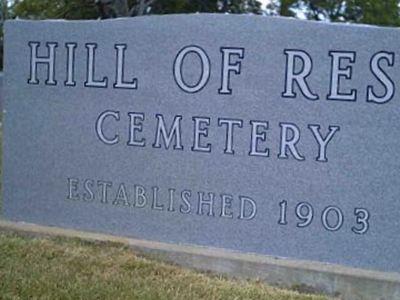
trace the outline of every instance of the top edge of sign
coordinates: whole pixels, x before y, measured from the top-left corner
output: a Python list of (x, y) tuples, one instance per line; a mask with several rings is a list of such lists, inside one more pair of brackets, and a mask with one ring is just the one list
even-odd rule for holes
[(193, 13), (189, 14), (180, 14), (158, 15), (151, 15), (132, 17), (126, 17), (110, 19), (73, 20), (57, 19), (35, 20), (18, 19), (6, 20), (5, 26), (11, 25), (17, 23), (56, 23), (77, 24), (86, 23), (84, 24), (105, 23), (136, 22), (147, 22), (148, 18), (155, 19), (155, 18), (164, 19), (185, 19), (189, 18), (193, 19), (197, 18), (220, 19), (232, 19), (234, 18), (259, 22), (260, 20), (270, 22), (280, 22), (289, 24), (292, 23), (297, 23), (321, 26), (331, 26), (351, 28), (356, 28), (380, 30), (397, 30), (400, 28), (398, 27), (385, 26), (387, 27), (365, 24), (343, 23), (335, 22), (337, 23), (311, 20), (303, 20), (290, 17), (258, 15), (246, 14), (230, 14), (208, 13)]

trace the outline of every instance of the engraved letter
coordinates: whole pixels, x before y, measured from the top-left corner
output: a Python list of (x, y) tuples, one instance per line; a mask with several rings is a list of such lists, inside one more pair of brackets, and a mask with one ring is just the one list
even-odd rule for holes
[[(266, 140), (266, 130), (268, 130), (268, 122), (255, 121), (251, 120), (250, 121), (251, 126), (252, 124), (251, 142), (249, 155), (252, 156), (261, 156), (268, 157), (269, 155), (269, 149), (265, 147), (264, 151), (259, 151), (258, 148), (258, 142), (261, 141), (265, 142)], [(265, 130), (261, 132), (259, 132), (259, 128), (263, 128)]]
[(382, 69), (380, 65), (380, 60), (386, 60), (388, 66), (393, 67), (394, 63), (394, 53), (390, 52), (379, 52), (373, 56), (370, 64), (371, 70), (373, 74), (384, 87), (385, 92), (382, 96), (378, 96), (374, 91), (373, 86), (368, 86), (367, 91), (367, 102), (371, 102), (381, 104), (388, 102), (392, 99), (395, 93), (395, 86), (393, 82), (389, 77)]
[[(145, 196), (146, 191), (144, 187), (139, 185), (135, 185), (134, 187), (135, 193), (135, 205), (133, 206), (137, 207), (142, 208), (147, 204), (147, 200), (146, 195)], [(138, 200), (141, 199), (141, 201)]]
[(45, 82), (46, 85), (55, 85), (58, 83), (55, 79), (55, 48), (59, 45), (54, 42), (50, 42), (46, 43), (48, 50), (48, 56), (38, 56), (38, 48), (41, 44), (38, 42), (29, 42), (28, 44), (30, 48), (31, 52), (30, 59), (30, 77), (28, 80), (28, 84), (39, 84), (39, 80), (37, 78), (37, 64), (43, 64), (47, 65), (47, 79)]
[(65, 83), (64, 81), (65, 86), (76, 86), (76, 83), (74, 79), (75, 59), (75, 50), (77, 46), (77, 44), (75, 43), (66, 43), (65, 45), (67, 49), (67, 77)]
[[(210, 75), (210, 61), (205, 51), (201, 48), (197, 46), (187, 46), (180, 50), (175, 60), (174, 65), (174, 77), (176, 82), (180, 88), (184, 91), (188, 93), (195, 93), (201, 90), (207, 83), (209, 79)], [(184, 81), (182, 73), (183, 62), (185, 57), (190, 53), (195, 53), (200, 58), (202, 67), (199, 81), (195, 84), (191, 86), (187, 85)]]
[(342, 77), (346, 79), (352, 79), (352, 66), (349, 66), (342, 68), (341, 65), (342, 60), (348, 60), (351, 64), (355, 63), (355, 56), (356, 58), (355, 52), (350, 52), (344, 51), (342, 52), (332, 51), (328, 53), (332, 57), (331, 70), (331, 76), (330, 93), (327, 98), (328, 100), (349, 101), (356, 101), (357, 91), (353, 89), (348, 93), (340, 93), (340, 78)]
[(168, 149), (173, 139), (175, 140), (175, 144), (173, 149), (178, 150), (183, 150), (183, 147), (181, 143), (181, 124), (182, 116), (177, 115), (175, 117), (168, 134), (166, 127), (163, 115), (157, 114), (156, 113), (156, 117), (158, 121), (157, 124), (156, 134), (155, 141), (153, 145), (154, 148), (161, 148), (161, 137), (163, 138), (164, 144), (167, 150)]
[[(139, 140), (136, 139), (136, 132), (142, 132), (143, 126), (142, 121), (144, 121), (145, 117), (143, 113), (141, 113), (129, 112), (128, 115), (130, 119), (129, 134), (129, 140), (127, 144), (129, 146), (135, 146), (144, 147), (145, 145), (145, 139), (143, 138)], [(136, 122), (136, 119), (141, 120), (138, 122)]]
[[(254, 200), (248, 197), (243, 196), (239, 196), (240, 202), (240, 215), (238, 218), (242, 220), (250, 220), (254, 218), (256, 214), (257, 210), (256, 204)], [(246, 209), (246, 205), (250, 205), (250, 207)], [(246, 214), (246, 211), (249, 212), (247, 216)]]
[(237, 61), (232, 64), (231, 61), (231, 56), (235, 55), (240, 59), (244, 59), (244, 48), (227, 48), (221, 47), (220, 50), (222, 54), (222, 69), (221, 88), (218, 90), (219, 94), (232, 94), (232, 90), (230, 87), (230, 74), (232, 70), (236, 74), (240, 74), (241, 70), (241, 62)]
[(128, 82), (124, 81), (124, 75), (125, 55), (125, 51), (128, 45), (124, 44), (117, 44), (115, 45), (116, 53), (116, 59), (117, 63), (116, 68), (116, 81), (114, 84), (114, 88), (129, 89), (137, 89), (137, 79), (135, 78), (130, 82)]
[(309, 125), (308, 128), (312, 131), (313, 135), (318, 143), (319, 147), (319, 153), (317, 159), (316, 157), (316, 161), (322, 162), (326, 162), (328, 161), (326, 153), (326, 149), (329, 143), (332, 139), (335, 133), (340, 130), (340, 127), (336, 126), (329, 126), (329, 132), (328, 134), (324, 139), (321, 135), (319, 130), (321, 126), (317, 125)]
[(209, 208), (209, 210), (207, 214), (209, 216), (214, 216), (213, 209), (215, 195), (212, 192), (208, 193), (209, 199), (205, 199), (204, 196), (205, 193), (203, 192), (198, 192), (198, 215), (203, 215), (203, 205), (207, 205)]
[(119, 187), (115, 198), (112, 204), (114, 205), (118, 205), (122, 204), (125, 206), (129, 206), (130, 204), (129, 205), (128, 197), (124, 183), (121, 183)]
[(68, 194), (67, 199), (70, 200), (79, 200), (79, 194), (76, 194), (76, 192), (78, 189), (79, 180), (77, 179), (72, 178), (68, 178)]
[(110, 182), (98, 180), (97, 183), (98, 186), (101, 186), (102, 189), (101, 194), (101, 203), (108, 203), (108, 188), (111, 187), (112, 187), (112, 183)]
[[(282, 97), (290, 98), (294, 98), (298, 95), (294, 91), (294, 83), (296, 82), (301, 92), (307, 99), (312, 100), (317, 100), (319, 99), (318, 95), (313, 93), (310, 89), (305, 79), (311, 74), (312, 70), (312, 62), (311, 58), (305, 51), (299, 50), (290, 50), (286, 49), (284, 52), (286, 56), (286, 71), (285, 90), (283, 94), (282, 92)], [(295, 73), (296, 58), (302, 61), (302, 68), (300, 72)]]
[(104, 134), (103, 129), (103, 124), (104, 120), (108, 117), (112, 117), (118, 121), (120, 120), (119, 112), (117, 111), (103, 111), (105, 112), (101, 113), (96, 122), (96, 132), (99, 139), (104, 143), (108, 145), (113, 145), (118, 143), (119, 141), (119, 136), (117, 133), (112, 139), (108, 139)]
[(220, 216), (222, 217), (233, 218), (233, 213), (231, 212), (227, 212), (227, 207), (229, 210), (232, 206), (233, 197), (231, 195), (221, 194), (222, 203), (221, 212)]
[(233, 155), (235, 153), (233, 149), (233, 137), (234, 125), (236, 125), (240, 128), (242, 128), (243, 122), (242, 120), (220, 118), (219, 120), (218, 118), (218, 126), (226, 125), (226, 141), (224, 153), (227, 154), (231, 154)]
[(94, 79), (95, 75), (95, 49), (97, 48), (97, 44), (92, 43), (88, 43), (84, 45), (87, 49), (87, 78), (85, 83), (84, 84), (85, 87), (89, 87), (106, 88), (108, 84), (108, 78), (104, 76), (102, 80), (96, 80)]
[(182, 203), (180, 206), (180, 212), (185, 214), (190, 213), (191, 209), (190, 198), (192, 194), (190, 190), (185, 190), (181, 192), (181, 198), (184, 203), (184, 206)]
[(204, 124), (207, 126), (211, 125), (210, 124), (210, 118), (202, 117), (194, 117), (192, 118), (195, 124), (194, 127), (194, 137), (192, 151), (207, 152), (211, 152), (211, 145), (212, 144), (208, 143), (204, 146), (201, 145), (200, 136), (208, 137), (208, 127), (202, 128), (201, 125)]
[[(281, 135), (280, 152), (278, 156), (278, 158), (282, 159), (286, 159), (289, 157), (286, 151), (288, 148), (295, 158), (297, 160), (301, 161), (305, 159), (304, 157), (300, 155), (296, 147), (296, 145), (300, 138), (300, 131), (298, 127), (294, 124), (288, 123), (280, 123), (281, 131)], [(291, 138), (288, 137), (288, 131), (290, 130), (292, 134)]]

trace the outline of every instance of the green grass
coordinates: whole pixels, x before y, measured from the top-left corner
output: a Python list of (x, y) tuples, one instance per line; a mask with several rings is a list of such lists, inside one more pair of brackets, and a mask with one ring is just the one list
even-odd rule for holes
[(184, 300), (201, 299), (263, 299), (274, 300), (278, 299), (309, 300), (326, 299), (324, 297), (300, 294), (293, 291), (282, 290), (268, 286), (260, 282), (229, 279), (219, 276), (201, 273), (185, 269), (136, 255), (132, 250), (121, 244), (87, 242), (77, 239), (55, 238), (32, 238), (6, 233), (0, 233), (0, 299), (30, 299), (34, 298), (47, 299), (180, 299)]

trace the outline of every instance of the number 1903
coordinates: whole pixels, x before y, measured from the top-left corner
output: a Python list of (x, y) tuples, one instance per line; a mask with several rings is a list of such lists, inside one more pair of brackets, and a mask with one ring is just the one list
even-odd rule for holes
[[(340, 230), (344, 222), (344, 216), (342, 210), (336, 206), (326, 206), (320, 215), (320, 219), (323, 227), (328, 231), (334, 232)], [(312, 205), (306, 202), (299, 202), (294, 209), (295, 216), (297, 217), (297, 227), (304, 228), (311, 225), (316, 216), (315, 211)], [(370, 214), (368, 210), (364, 208), (355, 208), (353, 218), (354, 225), (351, 229), (354, 234), (364, 234), (368, 232), (370, 226), (369, 222)], [(280, 225), (287, 225), (288, 202), (284, 200), (279, 203), (280, 209), (280, 215), (278, 223)]]

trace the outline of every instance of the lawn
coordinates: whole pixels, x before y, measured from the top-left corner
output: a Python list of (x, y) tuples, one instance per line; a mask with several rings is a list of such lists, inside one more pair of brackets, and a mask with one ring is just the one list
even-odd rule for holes
[(89, 242), (77, 239), (59, 238), (38, 238), (26, 237), (9, 233), (0, 233), (0, 299), (30, 299), (34, 298), (47, 299), (180, 299), (184, 300), (201, 299), (266, 299), (270, 300), (281, 299), (306, 300), (328, 299), (320, 296), (300, 294), (294, 291), (283, 290), (271, 287), (257, 281), (251, 281), (232, 279), (185, 269), (138, 255), (125, 245), (114, 243), (103, 243)]

